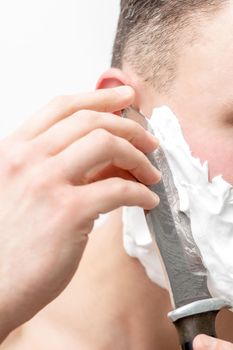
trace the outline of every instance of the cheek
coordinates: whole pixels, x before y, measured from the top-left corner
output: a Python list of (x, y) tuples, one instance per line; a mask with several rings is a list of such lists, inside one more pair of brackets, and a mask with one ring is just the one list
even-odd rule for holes
[(233, 129), (232, 134), (228, 132), (226, 134), (225, 129), (217, 128), (219, 129), (203, 128), (199, 127), (199, 128), (183, 126), (184, 135), (186, 140), (190, 147), (193, 156), (200, 159), (202, 163), (208, 160), (209, 168), (209, 180), (213, 179), (214, 176), (222, 175), (224, 179), (232, 185), (233, 185)]

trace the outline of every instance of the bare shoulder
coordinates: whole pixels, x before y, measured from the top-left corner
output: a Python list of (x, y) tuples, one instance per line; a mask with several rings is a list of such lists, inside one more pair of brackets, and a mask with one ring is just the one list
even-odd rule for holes
[[(32, 320), (20, 329), (12, 333), (2, 346), (2, 350), (27, 350), (62, 349), (67, 348), (71, 350), (103, 350), (107, 349), (120, 350), (124, 349), (145, 350), (164, 349), (178, 350), (178, 342), (175, 329), (167, 318), (167, 313), (172, 309), (167, 291), (152, 283), (146, 275), (144, 269), (138, 261), (129, 257), (124, 251), (122, 241), (122, 226), (121, 211), (117, 210), (111, 213), (102, 224), (92, 232), (83, 258), (75, 276), (64, 292)], [(218, 318), (218, 332), (220, 337), (233, 342), (233, 313), (225, 311)]]

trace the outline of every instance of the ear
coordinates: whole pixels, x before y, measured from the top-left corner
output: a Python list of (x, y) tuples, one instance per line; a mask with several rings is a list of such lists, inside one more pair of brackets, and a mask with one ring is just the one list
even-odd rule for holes
[[(133, 83), (129, 76), (126, 73), (119, 69), (115, 68), (110, 68), (105, 72), (101, 75), (96, 85), (96, 89), (101, 89), (112, 88), (123, 85), (126, 85), (130, 86), (134, 89), (135, 93), (135, 97), (134, 102), (133, 104), (134, 108), (139, 109), (139, 102), (138, 95), (136, 87)], [(117, 112), (113, 114), (115, 114), (119, 115), (119, 113)]]
[(132, 85), (130, 84), (130, 80), (129, 78), (122, 70), (114, 68), (111, 68), (109, 69), (101, 75), (96, 85), (96, 89), (112, 88), (115, 87), (123, 85)]
[[(123, 70), (115, 68), (111, 68), (109, 69), (101, 75), (96, 85), (96, 89), (103, 89), (112, 88), (123, 85), (131, 86), (135, 92), (135, 96), (132, 105), (135, 109), (141, 111), (145, 116), (150, 116), (154, 107), (154, 102), (152, 103), (155, 97), (155, 93), (154, 88), (152, 88), (148, 85), (131, 70), (130, 70), (128, 66), (127, 72)], [(120, 114), (116, 112), (115, 114)]]

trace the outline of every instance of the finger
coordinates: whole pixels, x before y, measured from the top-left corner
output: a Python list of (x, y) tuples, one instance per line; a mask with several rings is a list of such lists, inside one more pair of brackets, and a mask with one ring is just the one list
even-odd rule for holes
[(62, 169), (62, 175), (69, 181), (78, 184), (88, 183), (90, 178), (99, 171), (111, 165), (130, 172), (137, 180), (147, 185), (150, 185), (160, 180), (160, 173), (152, 165), (145, 155), (124, 139), (113, 135), (102, 129), (97, 129), (74, 143), (54, 158), (55, 160), (57, 169)]
[(75, 141), (96, 129), (104, 129), (117, 136), (125, 138), (133, 144), (137, 148), (146, 153), (152, 152), (158, 145), (158, 141), (140, 125), (134, 121), (128, 119), (124, 119), (109, 113), (103, 113), (86, 110), (82, 110), (65, 119), (62, 120), (54, 125), (34, 140), (39, 146), (44, 148), (47, 154), (54, 155), (60, 152)]
[(121, 86), (116, 88), (98, 90), (93, 92), (74, 95), (61, 96), (56, 98), (41, 110), (34, 114), (34, 116), (25, 123), (17, 132), (19, 134), (26, 139), (32, 139), (59, 121), (82, 109), (87, 109), (105, 112), (116, 112), (128, 106), (133, 102), (134, 96), (134, 92), (132, 88), (127, 86)]
[(209, 337), (205, 335), (199, 335), (194, 339), (193, 346), (194, 350), (233, 350), (233, 344), (230, 343), (225, 341), (220, 340), (215, 338)]
[(123, 170), (116, 167), (110, 165), (110, 166), (107, 167), (100, 171), (99, 171), (91, 177), (90, 178), (89, 183), (99, 181), (110, 178), (116, 177), (128, 180), (135, 181), (136, 181), (135, 177), (130, 174), (127, 170)]
[(112, 178), (109, 179), (78, 187), (74, 191), (74, 187), (72, 187), (73, 194), (76, 196), (79, 202), (82, 197), (82, 207), (85, 213), (84, 217), (85, 216), (89, 218), (91, 217), (96, 218), (100, 214), (106, 213), (118, 208), (122, 206), (138, 206), (148, 210), (153, 208), (158, 205), (159, 201), (159, 197), (151, 191), (144, 185), (137, 182), (126, 180), (119, 178)]

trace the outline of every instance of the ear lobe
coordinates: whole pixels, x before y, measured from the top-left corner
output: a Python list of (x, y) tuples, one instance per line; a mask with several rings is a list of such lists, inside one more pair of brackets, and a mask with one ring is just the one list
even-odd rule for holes
[(109, 69), (101, 75), (96, 85), (96, 89), (114, 88), (115, 87), (123, 85), (130, 85), (129, 82), (129, 80), (127, 76), (122, 70), (114, 68), (111, 68)]

